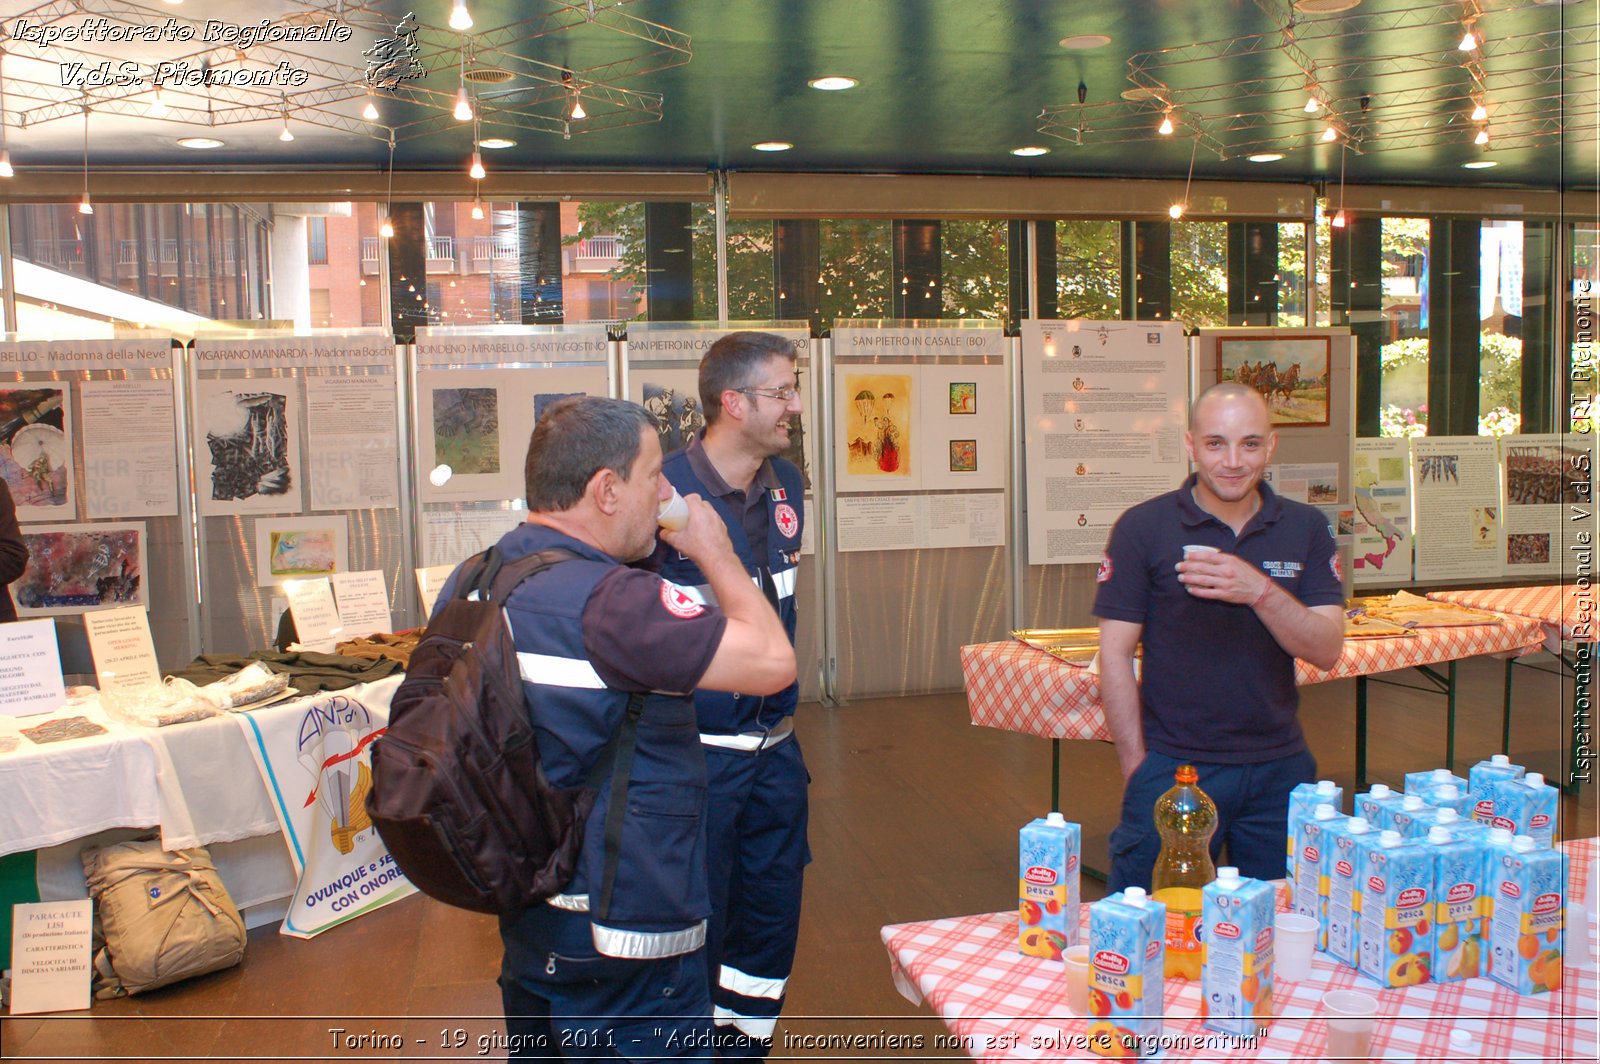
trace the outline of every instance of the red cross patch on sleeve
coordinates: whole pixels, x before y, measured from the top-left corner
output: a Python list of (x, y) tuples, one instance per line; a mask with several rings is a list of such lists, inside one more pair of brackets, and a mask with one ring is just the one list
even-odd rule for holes
[(1112, 578), (1113, 572), (1113, 564), (1108, 552), (1103, 552), (1097, 569), (1096, 580), (1097, 583), (1103, 583), (1107, 582)]
[(698, 616), (704, 612), (705, 606), (698, 596), (691, 590), (664, 580), (661, 586), (661, 601), (666, 610), (674, 616), (683, 619), (688, 619)]

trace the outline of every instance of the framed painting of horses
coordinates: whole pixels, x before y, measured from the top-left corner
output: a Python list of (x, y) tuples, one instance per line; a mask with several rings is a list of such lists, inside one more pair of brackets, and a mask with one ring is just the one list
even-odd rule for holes
[(1331, 341), (1329, 337), (1218, 336), (1217, 340), (1218, 380), (1243, 382), (1259, 391), (1266, 398), (1273, 426), (1320, 426), (1329, 424), (1329, 382)]

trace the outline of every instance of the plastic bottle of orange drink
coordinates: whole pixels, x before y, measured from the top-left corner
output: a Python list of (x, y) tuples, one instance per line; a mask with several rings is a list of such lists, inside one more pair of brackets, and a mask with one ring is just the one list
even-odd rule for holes
[(1197, 785), (1198, 775), (1193, 765), (1181, 765), (1175, 773), (1175, 785), (1160, 797), (1154, 806), (1154, 822), (1163, 842), (1152, 874), (1152, 897), (1166, 904), (1166, 976), (1200, 980), (1202, 959), (1197, 931), (1202, 909), (1202, 887), (1216, 879), (1216, 870), (1208, 848), (1218, 822), (1214, 803)]

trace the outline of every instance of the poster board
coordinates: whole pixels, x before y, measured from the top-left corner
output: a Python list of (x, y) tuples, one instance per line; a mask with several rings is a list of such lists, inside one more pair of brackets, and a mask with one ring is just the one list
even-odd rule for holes
[(1412, 571), (1412, 512), (1409, 441), (1403, 438), (1362, 438), (1354, 441), (1351, 478), (1354, 515), (1352, 577), (1356, 587), (1409, 582)]
[(1479, 580), (1494, 581), (1502, 575), (1503, 537), (1499, 475), (1498, 441), (1492, 437), (1467, 436), (1411, 437), (1411, 479), (1416, 537), (1415, 578), (1418, 582)]
[(1587, 546), (1578, 534), (1593, 527), (1593, 473), (1596, 444), (1592, 435), (1547, 433), (1500, 436), (1504, 574), (1509, 578), (1552, 577), (1575, 571), (1575, 550)]

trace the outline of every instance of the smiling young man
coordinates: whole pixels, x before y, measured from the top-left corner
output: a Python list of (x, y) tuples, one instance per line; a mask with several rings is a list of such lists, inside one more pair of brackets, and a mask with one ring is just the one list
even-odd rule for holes
[[(1179, 489), (1128, 509), (1115, 525), (1102, 560), (1093, 612), (1101, 621), (1101, 699), (1126, 783), (1120, 823), (1111, 835), (1110, 890), (1149, 885), (1160, 842), (1151, 816), (1156, 799), (1171, 786), (1177, 765), (1195, 764), (1200, 786), (1216, 803), (1220, 820), (1211, 847), (1247, 876), (1268, 879), (1281, 877), (1288, 795), (1296, 784), (1315, 779), (1317, 769), (1298, 722), (1295, 657), (1329, 669), (1342, 653), (1344, 605), (1336, 549), (1324, 516), (1315, 508), (1278, 497), (1261, 479), (1277, 445), (1265, 400), (1251, 388), (1230, 381), (1208, 388), (1195, 402), (1184, 444), (1196, 470)], [(1134, 651), (1143, 638), (1142, 680), (1134, 677)], [(1185, 557), (1185, 545), (1214, 548)]]
[[(810, 857), (806, 839), (808, 775), (792, 725), (799, 687), (795, 683), (775, 695), (697, 690), (694, 700), (709, 776), (708, 869), (713, 911), (707, 934), (707, 959), (720, 1056), (765, 1057), (782, 1007), (798, 934), (803, 870)], [(699, 368), (699, 390), (706, 423), (702, 436), (668, 458), (662, 472), (682, 494), (701, 494), (722, 518), (745, 571), (766, 596), (793, 641), (796, 622), (794, 594), (803, 523), (803, 480), (800, 470), (782, 458), (801, 408), (793, 342), (767, 332), (734, 332), (712, 344)], [(658, 551), (662, 576), (679, 585), (707, 584), (693, 560), (669, 546)]]

